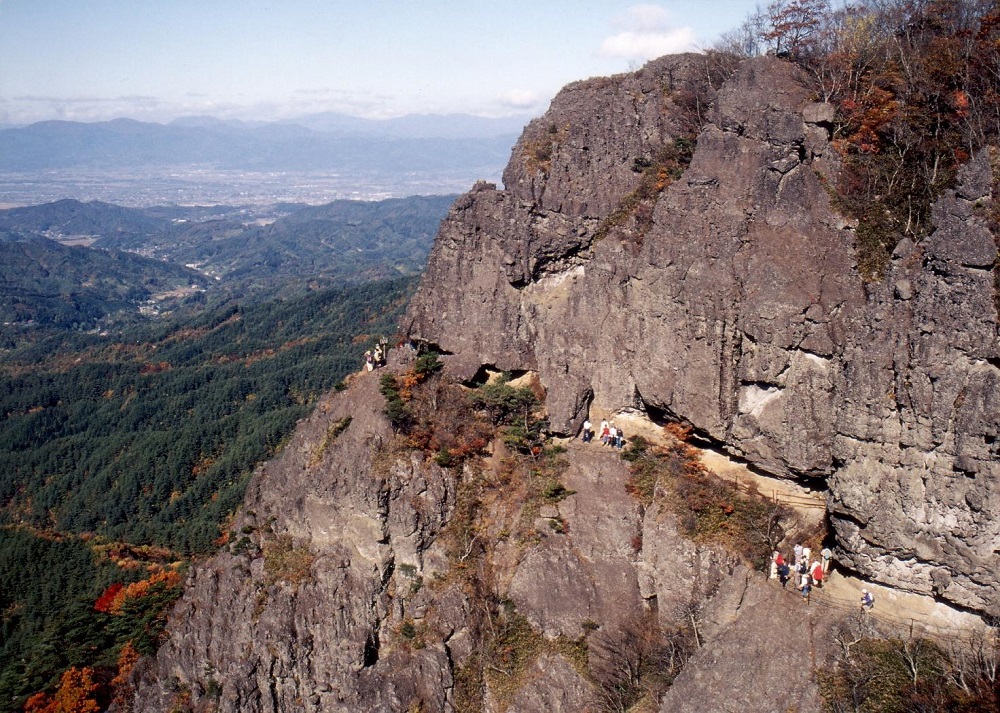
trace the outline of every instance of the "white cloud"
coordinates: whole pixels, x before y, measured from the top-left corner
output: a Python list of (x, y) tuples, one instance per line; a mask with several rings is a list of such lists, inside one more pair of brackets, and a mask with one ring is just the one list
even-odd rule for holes
[(672, 54), (697, 50), (695, 32), (690, 28), (678, 28), (663, 32), (636, 32), (630, 31), (622, 32), (607, 38), (603, 41), (600, 50), (602, 56), (622, 58), (633, 60), (648, 60), (667, 54)]
[(310, 113), (329, 111), (378, 118), (406, 113), (395, 108), (391, 97), (379, 94), (373, 95), (334, 90), (295, 90), (287, 98), (262, 100), (251, 97), (215, 98), (196, 92), (187, 92), (178, 98), (168, 99), (137, 95), (126, 95), (113, 97), (83, 96), (64, 97), (35, 95), (23, 95), (8, 99), (0, 98), (0, 123), (25, 124), (53, 118), (72, 121), (92, 122), (124, 117), (145, 121), (166, 122), (184, 115), (209, 115), (224, 119), (278, 120)]
[(626, 16), (617, 23), (621, 31), (607, 38), (602, 42), (599, 52), (602, 56), (635, 60), (649, 60), (663, 55), (697, 50), (695, 32), (692, 28), (672, 26), (669, 13), (659, 5), (649, 4), (640, 4), (630, 8)]
[(166, 107), (165, 103), (155, 97), (138, 95), (129, 95), (114, 97), (85, 96), (63, 97), (36, 95), (21, 95), (5, 101), (0, 99), (0, 107), (7, 115), (7, 120), (13, 123), (30, 123), (36, 121), (55, 118), (73, 121), (97, 121), (126, 116), (134, 118), (156, 117)]
[(518, 109), (524, 109), (531, 108), (537, 105), (541, 100), (537, 93), (529, 90), (519, 89), (513, 89), (501, 95), (500, 101), (503, 106)]

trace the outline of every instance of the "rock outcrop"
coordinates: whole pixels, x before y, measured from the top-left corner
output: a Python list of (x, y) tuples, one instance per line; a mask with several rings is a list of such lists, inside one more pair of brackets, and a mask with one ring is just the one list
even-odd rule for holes
[[(482, 596), (454, 571), (470, 565), (450, 559), (440, 534), (457, 516), (457, 493), (468, 473), (440, 467), (418, 450), (396, 449), (378, 391), (378, 373), (355, 376), (347, 390), (327, 397), (276, 459), (257, 472), (225, 550), (194, 569), (169, 622), (167, 643), (136, 671), (135, 711), (212, 710), (223, 712), (453, 710), (459, 678), (483, 643)], [(668, 622), (697, 613), (701, 637), (711, 638), (731, 623), (745, 603), (760, 597), (761, 586), (737, 559), (716, 548), (695, 545), (680, 535), (673, 515), (659, 506), (644, 509), (626, 492), (627, 468), (616, 452), (599, 445), (570, 443), (562, 479), (567, 497), (541, 511), (527, 542), (497, 541), (494, 559), (477, 565), (495, 571), (487, 597), (506, 602), (527, 622), (538, 641), (577, 643), (593, 628), (615, 633), (651, 609)], [(600, 691), (557, 646), (538, 653), (502, 705), (486, 693), (488, 710), (593, 710)], [(814, 685), (801, 694), (819, 705)]]
[[(981, 612), (1000, 613), (1000, 532), (997, 449), (1000, 380), (994, 276), (997, 248), (979, 209), (993, 200), (990, 156), (976, 156), (934, 208), (935, 232), (920, 244), (899, 245), (883, 282), (864, 282), (857, 273), (853, 223), (834, 209), (827, 187), (840, 169), (829, 143), (830, 107), (815, 103), (791, 64), (771, 57), (746, 62), (723, 83), (706, 80), (704, 57), (680, 56), (659, 59), (635, 73), (569, 85), (523, 133), (504, 176), (504, 189), (481, 183), (457, 201), (443, 225), (405, 326), (411, 339), (445, 349), (448, 373), (470, 381), (485, 367), (538, 374), (552, 431), (574, 436), (583, 420), (628, 410), (689, 423), (697, 433), (762, 471), (826, 490), (839, 561), (864, 576)], [(463, 515), (461, 491), (475, 475), (396, 446), (375, 374), (362, 373), (322, 402), (277, 459), (257, 471), (225, 551), (194, 568), (169, 625), (169, 641), (136, 674), (135, 710), (304, 711), (448, 711), (457, 706), (488, 624), (483, 595), (454, 572), (473, 566), (443, 544)], [(820, 710), (819, 689), (807, 673), (796, 677), (793, 700), (781, 672), (816, 654), (809, 636), (768, 630), (769, 616), (792, 595), (765, 584), (732, 554), (682, 538), (675, 517), (656, 502), (645, 509), (625, 491), (626, 465), (608, 450), (573, 442), (566, 453), (565, 498), (538, 514), (533, 537), (518, 542), (483, 525), (469, 541), (490, 535), (495, 559), (478, 563), (493, 603), (516, 610), (543, 646), (504, 695), (486, 684), (481, 704), (491, 711), (595, 710), (602, 691), (573, 659), (571, 647), (593, 631), (621, 631), (646, 612), (668, 624), (697, 612), (696, 650), (661, 710), (716, 710), (721, 696), (748, 710)], [(747, 655), (767, 649), (775, 657), (762, 670), (778, 684), (761, 687), (742, 667)], [(686, 148), (694, 135), (697, 145), (683, 173), (665, 159), (665, 148)], [(413, 354), (395, 350), (391, 369), (402, 369)]]
[(423, 284), (410, 309), (410, 335), (501, 369), (537, 369), (554, 429), (574, 434), (588, 411), (607, 414), (629, 406), (688, 422), (703, 436), (766, 472), (827, 487), (840, 560), (864, 576), (979, 611), (1000, 613), (997, 433), (1000, 428), (1000, 368), (994, 276), (997, 248), (980, 209), (992, 200), (993, 172), (985, 152), (964, 167), (957, 190), (949, 191), (934, 206), (934, 232), (920, 244), (899, 245), (883, 282), (865, 283), (858, 274), (853, 223), (834, 209), (827, 187), (840, 167), (827, 139), (831, 108), (814, 103), (792, 64), (770, 57), (747, 62), (717, 91), (688, 170), (659, 196), (647, 230), (604, 230), (617, 205), (627, 203), (641, 180), (632, 167), (678, 137), (678, 99), (694, 72), (691, 57), (668, 57), (632, 75), (571, 85), (556, 98), (550, 112), (527, 127), (505, 174), (505, 190), (482, 184), (457, 202), (442, 227)]

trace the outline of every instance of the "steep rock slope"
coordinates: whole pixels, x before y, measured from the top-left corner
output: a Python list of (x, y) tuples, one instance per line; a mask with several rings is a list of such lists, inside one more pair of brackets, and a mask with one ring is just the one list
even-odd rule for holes
[(410, 309), (409, 334), (462, 356), (470, 372), (480, 364), (539, 371), (554, 429), (575, 434), (585, 415), (635, 407), (689, 422), (702, 434), (770, 474), (809, 480), (828, 490), (840, 559), (865, 576), (980, 611), (1000, 612), (997, 433), (1000, 426), (1000, 367), (993, 279), (997, 248), (978, 207), (992, 200), (992, 169), (985, 153), (965, 167), (959, 188), (941, 197), (934, 210), (936, 231), (920, 245), (899, 245), (885, 282), (866, 285), (857, 274), (853, 225), (833, 208), (826, 185), (837, 177), (838, 163), (828, 141), (830, 107), (814, 104), (793, 65), (770, 57), (747, 62), (719, 89), (707, 114), (689, 167), (661, 193), (644, 227), (621, 220), (615, 209), (633, 204), (643, 176), (636, 170), (682, 134), (700, 67), (694, 57), (658, 59), (635, 74), (569, 85), (522, 135), (504, 177), (504, 191), (483, 183), (457, 202), (438, 237), (423, 284)]
[[(570, 85), (522, 136), (506, 173), (504, 191), (482, 183), (456, 202), (438, 237), (426, 277), (409, 313), (408, 334), (453, 353), (445, 361), (452, 376), (471, 379), (483, 365), (538, 373), (553, 430), (573, 435), (583, 420), (630, 409), (688, 421), (703, 435), (772, 474), (827, 486), (840, 559), (867, 576), (984, 611), (997, 608), (996, 321), (991, 268), (997, 251), (976, 210), (991, 198), (992, 174), (986, 155), (969, 164), (959, 189), (938, 202), (935, 233), (921, 245), (900, 245), (885, 284), (864, 284), (856, 273), (852, 225), (833, 209), (824, 185), (839, 169), (828, 144), (829, 107), (813, 104), (791, 65), (769, 57), (747, 63), (716, 91), (697, 56), (665, 57), (632, 74)], [(715, 710), (720, 700), (748, 710), (820, 710), (818, 689), (803, 661), (813, 655), (809, 638), (767, 624), (792, 595), (768, 586), (729, 553), (682, 538), (675, 517), (658, 502), (644, 509), (626, 492), (626, 464), (600, 445), (570, 444), (562, 477), (567, 496), (530, 522), (532, 536), (517, 542), (501, 521), (509, 490), (496, 463), (444, 469), (420, 451), (400, 449), (385, 418), (376, 374), (362, 374), (347, 389), (324, 400), (277, 459), (256, 473), (226, 550), (195, 568), (169, 625), (170, 640), (136, 675), (135, 710), (308, 711), (470, 710), (468, 671), (507, 667), (483, 643), (508, 607), (526, 622), (524, 648), (535, 651), (505, 691), (486, 678), (477, 706), (489, 711), (596, 710), (604, 690), (574, 659), (575, 638), (622, 631), (650, 610), (668, 628), (697, 611), (697, 649), (660, 710)], [(464, 518), (463, 491), (473, 484), (486, 504), (462, 552), (446, 544)], [(688, 136), (697, 126), (697, 148), (680, 177), (662, 151)], [(760, 677), (746, 676), (746, 657), (768, 652)], [(395, 350), (390, 370), (402, 371), (414, 355)], [(488, 543), (489, 558), (472, 556), (477, 540)], [(649, 175), (665, 188), (651, 199)], [(597, 635), (585, 639), (594, 658)]]
[[(599, 444), (571, 443), (565, 455), (565, 498), (523, 522), (528, 511), (515, 506), (506, 520), (512, 486), (502, 484), (503, 457), (457, 470), (439, 467), (422, 451), (399, 447), (383, 414), (377, 372), (356, 376), (346, 391), (329, 396), (300, 428), (281, 456), (257, 472), (226, 549), (194, 569), (168, 626), (169, 637), (154, 659), (145, 661), (135, 673), (132, 710), (296, 711), (599, 710), (602, 691), (578, 659), (594, 629), (607, 637), (604, 656), (621, 656), (620, 635), (652, 612), (666, 628), (696, 616), (699, 641), (709, 641), (727, 630), (743, 609), (788, 593), (769, 587), (736, 558), (716, 548), (694, 544), (680, 536), (675, 516), (658, 503), (643, 509), (626, 490), (627, 468), (617, 453)], [(461, 488), (478, 488), (483, 503), (464, 552), (450, 551), (445, 529), (462, 523)], [(787, 643), (774, 665), (786, 670), (808, 653), (807, 639)], [(819, 710), (818, 689), (806, 675), (796, 683), (802, 710)], [(486, 671), (500, 676), (469, 686), (468, 675)], [(512, 630), (506, 638), (495, 635), (502, 618)], [(404, 349), (391, 368), (402, 370), (409, 356)], [(476, 540), (486, 540), (489, 557), (477, 555)], [(507, 652), (516, 662), (491, 660)]]

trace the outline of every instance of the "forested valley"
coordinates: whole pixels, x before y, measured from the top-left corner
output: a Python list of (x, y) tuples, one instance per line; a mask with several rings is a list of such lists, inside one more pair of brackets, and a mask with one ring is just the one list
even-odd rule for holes
[[(179, 594), (191, 559), (213, 552), (226, 539), (228, 518), (238, 508), (253, 467), (276, 454), (316, 400), (362, 366), (365, 352), (380, 338), (392, 339), (449, 200), (418, 199), (416, 218), (399, 203), (371, 205), (382, 217), (365, 223), (365, 209), (349, 205), (310, 209), (296, 219), (302, 227), (252, 228), (261, 240), (230, 241), (226, 249), (242, 265), (258, 265), (252, 272), (201, 282), (206, 288), (170, 302), (170, 311), (150, 318), (93, 295), (86, 298), (107, 308), (99, 320), (45, 319), (44, 305), (79, 305), (78, 264), (81, 284), (125, 284), (128, 276), (104, 275), (102, 265), (140, 265), (127, 254), (62, 247), (57, 266), (33, 264), (50, 293), (23, 291), (25, 268), (16, 275), (4, 267), (6, 295), (35, 320), (4, 325), (0, 367), (0, 644), (0, 711), (64, 710), (72, 699), (108, 705), (115, 677), (124, 675), (141, 655), (154, 652), (170, 605)], [(271, 271), (267, 263), (275, 244), (267, 235), (288, 243), (309, 242), (311, 259), (296, 270), (290, 258)], [(7, 246), (38, 244), (40, 229), (8, 235)], [(210, 237), (210, 225), (186, 229)], [(11, 249), (22, 264), (29, 252)], [(317, 261), (332, 268), (315, 275)], [(122, 304), (121, 289), (111, 295)]]

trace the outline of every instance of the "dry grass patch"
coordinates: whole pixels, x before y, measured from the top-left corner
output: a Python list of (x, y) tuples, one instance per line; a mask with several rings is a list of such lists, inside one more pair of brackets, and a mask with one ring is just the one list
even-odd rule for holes
[(291, 535), (283, 534), (273, 539), (265, 540), (263, 544), (263, 555), (266, 584), (272, 584), (280, 581), (296, 584), (312, 580), (311, 567), (315, 558), (308, 548), (295, 543)]

